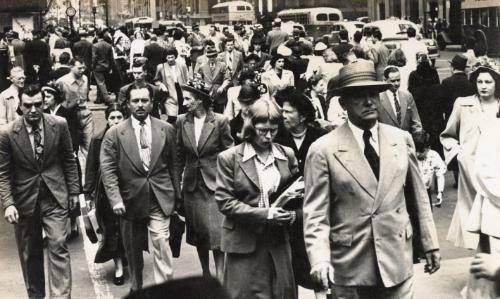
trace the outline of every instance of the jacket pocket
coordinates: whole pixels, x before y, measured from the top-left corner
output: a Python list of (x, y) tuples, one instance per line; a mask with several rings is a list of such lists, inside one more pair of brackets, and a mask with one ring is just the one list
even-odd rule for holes
[(347, 247), (351, 247), (353, 238), (353, 236), (349, 234), (343, 234), (331, 233), (331, 240), (332, 244), (339, 245)]
[(234, 222), (226, 218), (225, 218), (222, 224), (222, 227), (226, 229), (233, 230), (234, 230), (234, 226), (235, 226)]

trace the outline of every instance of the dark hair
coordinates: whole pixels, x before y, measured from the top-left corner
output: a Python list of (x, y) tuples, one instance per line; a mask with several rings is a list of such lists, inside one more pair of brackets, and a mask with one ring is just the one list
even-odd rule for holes
[(59, 58), (59, 62), (62, 64), (68, 64), (71, 58), (70, 54), (66, 52), (64, 52), (60, 54)]
[(477, 87), (477, 79), (481, 73), (489, 73), (495, 82), (495, 93), (494, 91), (495, 98), (499, 98), (500, 96), (500, 75), (497, 73), (492, 69), (485, 67), (481, 67), (471, 73), (470, 76), (470, 81), (474, 86), (475, 94), (479, 94)]
[(363, 31), (363, 35), (366, 36), (371, 36), (373, 29), (372, 27), (366, 27), (368, 28), (364, 28)]
[(174, 55), (176, 59), (178, 56), (178, 52), (176, 48), (174, 47), (167, 47), (165, 51), (165, 57), (170, 55)]
[(97, 30), (97, 37), (101, 39), (104, 38), (106, 31), (107, 30), (101, 29), (99, 30)]
[(361, 30), (360, 32), (359, 30), (355, 32), (353, 36), (353, 40), (357, 43), (360, 43), (363, 36), (363, 33), (362, 35)]
[(20, 91), (19, 96), (20, 102), (22, 102), (22, 95), (26, 94), (27, 96), (32, 97), (38, 94), (39, 93), (41, 93), (43, 99), (45, 98), (43, 92), (42, 93), (39, 85), (37, 84), (28, 84)]
[(382, 41), (382, 35), (381, 31), (377, 29), (378, 30), (374, 30), (374, 32), (372, 34), (373, 37), (380, 41), (381, 39)]
[(407, 60), (405, 55), (403, 51), (399, 48), (391, 52), (390, 56), (389, 54), (388, 65), (398, 66), (396, 67), (402, 67), (406, 65)]
[(313, 74), (307, 81), (307, 86), (310, 90), (311, 89), (319, 83), (322, 79), (321, 75), (317, 74)]
[(240, 91), (238, 95), (238, 100), (243, 99), (248, 99), (257, 100), (260, 96), (259, 92), (257, 88), (254, 84), (242, 84), (241, 87)]
[(227, 36), (227, 37), (222, 40), (221, 45), (221, 49), (224, 50), (225, 50), (226, 44), (229, 42), (233, 42), (233, 46), (235, 41), (233, 34)]
[(81, 64), (85, 64), (84, 60), (79, 56), (75, 56), (71, 59), (70, 64), (71, 66), (75, 66), (76, 62), (79, 62)]
[(417, 132), (416, 132), (413, 134), (412, 135), (415, 146), (415, 148), (417, 152), (421, 152), (425, 150), (429, 145), (429, 140), (430, 136), (426, 131), (422, 130)]
[(107, 120), (112, 112), (117, 111), (121, 112), (124, 117), (125, 118), (126, 118), (126, 114), (127, 112), (124, 107), (117, 103), (111, 103), (107, 108), (105, 111), (105, 119)]
[(348, 35), (349, 35), (347, 30), (343, 29), (341, 30), (340, 30), (338, 34), (340, 39), (343, 40), (348, 40)]
[(173, 33), (173, 38), (174, 40), (178, 40), (182, 39), (182, 38), (184, 34), (185, 33), (181, 30), (177, 28), (176, 28)]
[(260, 59), (258, 55), (254, 53), (250, 53), (249, 55), (245, 57), (245, 62), (247, 63), (251, 60), (255, 60), (257, 63)]
[(204, 46), (206, 47), (208, 46), (215, 47), (215, 44), (212, 40), (208, 39), (204, 41)]
[(279, 54), (275, 54), (271, 57), (270, 61), (270, 65), (274, 68), (275, 66), (275, 62), (276, 64), (277, 60), (281, 59), (285, 59), (285, 57), (283, 55)]
[(243, 69), (240, 73), (238, 78), (238, 82), (239, 80), (240, 84), (243, 84), (244, 81), (249, 79), (254, 80), (256, 76), (254, 71), (253, 71), (249, 69)]
[(56, 40), (54, 47), (56, 49), (62, 49), (66, 48), (66, 44), (64, 39), (62, 38), (60, 38)]
[(131, 93), (132, 90), (141, 89), (147, 89), (149, 93), (149, 98), (152, 99), (153, 95), (153, 88), (149, 85), (147, 85), (143, 87), (139, 87), (134, 84), (131, 84), (126, 91), (126, 101), (128, 102), (130, 101)]
[(281, 110), (279, 106), (275, 103), (269, 100), (259, 99), (252, 104), (249, 108), (248, 113), (248, 117), (244, 119), (243, 130), (243, 140), (248, 142), (252, 140), (256, 136), (256, 132), (255, 125), (259, 123), (265, 123), (269, 121), (272, 124), (278, 125), (281, 124), (282, 118)]
[(416, 36), (416, 32), (415, 28), (411, 27), (410, 26), (407, 30), (407, 34), (409, 38), (412, 38)]
[(146, 70), (146, 65), (143, 61), (137, 60), (136, 59), (133, 63), (132, 67), (134, 68), (138, 68), (139, 67), (143, 69), (145, 72)]
[(366, 59), (366, 55), (364, 49), (358, 46), (353, 46), (355, 47), (351, 48), (351, 52), (359, 59)]
[(63, 102), (64, 100), (64, 98), (61, 92), (57, 86), (53, 84), (50, 84), (46, 86), (49, 88), (45, 88), (45, 86), (41, 88), (42, 94), (44, 94), (44, 99), (45, 97), (45, 92), (52, 94), (54, 97), (54, 99), (55, 103), (59, 104)]
[(390, 73), (400, 72), (398, 68), (399, 67), (393, 66), (389, 66), (384, 69), (384, 78), (388, 78)]
[(291, 90), (283, 100), (282, 105), (286, 102), (291, 106), (295, 108), (300, 115), (305, 117), (305, 123), (313, 123), (316, 116), (314, 107), (311, 102), (304, 94), (297, 90)]

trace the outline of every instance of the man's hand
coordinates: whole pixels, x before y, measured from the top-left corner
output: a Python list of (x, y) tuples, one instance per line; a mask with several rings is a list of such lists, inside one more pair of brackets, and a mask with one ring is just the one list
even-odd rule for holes
[(323, 289), (327, 289), (331, 286), (329, 285), (334, 283), (334, 269), (330, 262), (320, 262), (312, 267), (310, 274), (313, 281), (319, 285), (321, 285)]
[(224, 91), (224, 86), (223, 85), (219, 87), (216, 91), (218, 94), (222, 94)]
[(15, 206), (13, 204), (5, 209), (5, 218), (10, 224), (14, 224), (18, 222), (19, 217), (18, 212)]
[(121, 215), (125, 214), (126, 210), (124, 205), (123, 203), (119, 203), (117, 204), (113, 207), (113, 211), (115, 215), (121, 216)]
[(470, 271), (474, 276), (476, 278), (482, 278), (490, 280), (494, 280), (496, 275), (500, 268), (500, 256), (496, 255), (481, 253), (477, 253), (472, 261)]
[(69, 210), (72, 211), (76, 208), (78, 207), (79, 203), (79, 196), (77, 195), (70, 195), (69, 198)]
[(268, 219), (269, 219), (277, 224), (281, 224), (288, 223), (292, 220), (292, 215), (290, 211), (285, 210), (282, 208), (270, 208), (269, 211)]
[(426, 263), (424, 267), (424, 272), (431, 274), (435, 273), (440, 267), (440, 263), (441, 257), (439, 251), (440, 250), (433, 250), (425, 253)]

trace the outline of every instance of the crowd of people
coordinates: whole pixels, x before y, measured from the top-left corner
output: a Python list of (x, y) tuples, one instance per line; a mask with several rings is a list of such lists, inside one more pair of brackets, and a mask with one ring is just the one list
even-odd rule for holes
[[(128, 265), (131, 291), (142, 290), (143, 249), (153, 254), (153, 272), (156, 285), (174, 278), (170, 223), (174, 214), (186, 217), (186, 243), (196, 247), (203, 275), (210, 276), (210, 251), (215, 262), (215, 275), (232, 298), (296, 298), (298, 285), (321, 293), (328, 288), (339, 298), (413, 298), (413, 263), (426, 262), (425, 271), (432, 274), (440, 268), (440, 252), (431, 209), (444, 205), (445, 171), (453, 171), (458, 192), (457, 203), (447, 238), (457, 246), (478, 250), (465, 292), (470, 299), (487, 290), (493, 297), (500, 272), (490, 266), (500, 250), (497, 220), (499, 205), (498, 139), (500, 76), (497, 64), (486, 57), (475, 57), (473, 51), (456, 55), (450, 63), (452, 76), (441, 81), (429, 59), (427, 48), (413, 28), (407, 30), (408, 39), (392, 52), (381, 42), (383, 37), (379, 30), (366, 30), (350, 37), (347, 31), (339, 31), (340, 43), (331, 45), (325, 40), (313, 42), (297, 27), (290, 36), (281, 29), (281, 20), (275, 19), (272, 30), (266, 33), (258, 23), (248, 33), (241, 24), (221, 33), (214, 24), (206, 37), (195, 24), (189, 33), (181, 23), (169, 31), (137, 29), (129, 33), (126, 28), (73, 32), (51, 26), (21, 41), (16, 33), (6, 27), (0, 42), (0, 146), (0, 193), (6, 220), (13, 225), (29, 298), (45, 297), (43, 247), (48, 253), (50, 297), (71, 298), (71, 268), (67, 241), (78, 234), (79, 194), (85, 194), (87, 206), (95, 206), (101, 237), (95, 263), (115, 261), (114, 285), (124, 285), (124, 265)], [(106, 128), (96, 131), (88, 93), (95, 84), (98, 93), (94, 103), (105, 105)], [(301, 181), (304, 186), (291, 192), (284, 190)]]

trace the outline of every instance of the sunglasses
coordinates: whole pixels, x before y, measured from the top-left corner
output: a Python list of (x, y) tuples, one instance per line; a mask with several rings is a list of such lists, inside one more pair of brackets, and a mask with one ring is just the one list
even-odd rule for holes
[(23, 107), (27, 108), (25, 109), (30, 109), (34, 106), (35, 108), (39, 108), (42, 107), (43, 103), (44, 102), (37, 102), (33, 103), (23, 103)]

